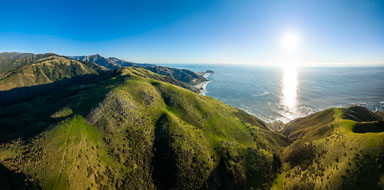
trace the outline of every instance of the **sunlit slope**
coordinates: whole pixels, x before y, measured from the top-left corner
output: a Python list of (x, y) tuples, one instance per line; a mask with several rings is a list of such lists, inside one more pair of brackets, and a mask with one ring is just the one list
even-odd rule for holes
[(95, 54), (96, 55), (82, 56), (75, 56), (69, 57), (75, 60), (91, 62), (101, 66), (103, 66), (113, 70), (120, 67), (130, 67), (143, 68), (151, 71), (155, 73), (167, 76), (175, 80), (185, 83), (185, 85), (195, 85), (208, 80), (200, 74), (186, 69), (180, 69), (162, 66), (151, 64), (145, 64), (135, 63), (123, 60), (113, 57), (108, 58)]
[(303, 189), (303, 188), (312, 189), (384, 189), (384, 125), (377, 116), (365, 108), (355, 106), (346, 109), (336, 108), (327, 110), (313, 114), (307, 117), (298, 119), (288, 124), (283, 133), (295, 141), (284, 150), (283, 156), (284, 164), (282, 173), (275, 181), (274, 188)]
[(7, 52), (3, 52), (1, 53), (0, 54), (0, 78), (3, 78), (6, 74), (15, 69), (19, 67), (27, 64), (31, 64), (35, 59), (38, 59), (38, 56), (31, 53), (27, 53)]
[(24, 100), (31, 97), (67, 86), (74, 83), (81, 83), (88, 81), (105, 72), (106, 68), (101, 67), (93, 63), (75, 61), (68, 58), (53, 54), (26, 55), (22, 54), (15, 54), (20, 56), (12, 59), (8, 56), (7, 58), (3, 53), (0, 57), (0, 65), (1, 65), (7, 68), (1, 70), (3, 76), (0, 79), (0, 96), (1, 94), (0, 104), (4, 104)]
[[(286, 142), (284, 137), (267, 129), (262, 121), (242, 111), (224, 104), (210, 97), (202, 96), (171, 84), (163, 82), (164, 77), (143, 69), (127, 68), (117, 71), (115, 76), (87, 85), (72, 86), (54, 93), (40, 97), (30, 101), (6, 107), (8, 113), (1, 116), (10, 128), (21, 128), (32, 133), (34, 129), (46, 129), (32, 138), (24, 137), (25, 140), (16, 139), (18, 133), (16, 129), (11, 137), (4, 136), (4, 139), (15, 139), (1, 144), (0, 153), (0, 163), (12, 172), (21, 172), (32, 185), (37, 184), (44, 189), (109, 189), (191, 189), (210, 188), (247, 189), (251, 186), (265, 188), (270, 186), (280, 166), (279, 154)], [(19, 107), (25, 108), (22, 112)]]
[(68, 78), (72, 78), (76, 76), (90, 74), (97, 74), (104, 69), (103, 68), (94, 64), (88, 63), (84, 63), (77, 61), (64, 57), (53, 54), (46, 54), (45, 56), (39, 59), (35, 60), (31, 63), (26, 62), (25, 64), (20, 67), (16, 68), (9, 73), (4, 78), (0, 79), (0, 90), (9, 90), (18, 87), (22, 87), (38, 85), (51, 83)]

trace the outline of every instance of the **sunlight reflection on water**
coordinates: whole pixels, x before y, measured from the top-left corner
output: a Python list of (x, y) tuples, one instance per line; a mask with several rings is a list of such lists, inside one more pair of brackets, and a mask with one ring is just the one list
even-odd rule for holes
[(297, 93), (298, 85), (297, 68), (295, 67), (286, 67), (288, 68), (284, 68), (283, 72), (282, 83), (282, 89), (281, 93), (282, 93), (281, 99), (281, 103), (283, 106), (284, 111), (282, 115), (290, 120), (295, 119), (296, 115), (298, 111), (297, 109), (298, 101)]

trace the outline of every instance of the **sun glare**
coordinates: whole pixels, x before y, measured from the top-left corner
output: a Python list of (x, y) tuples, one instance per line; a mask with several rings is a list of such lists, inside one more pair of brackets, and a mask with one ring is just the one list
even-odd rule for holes
[(285, 51), (292, 52), (296, 50), (299, 46), (300, 44), (300, 40), (297, 34), (291, 32), (283, 35), (283, 37), (281, 41), (281, 48)]
[(282, 86), (282, 100), (281, 98), (282, 103), (285, 107), (285, 113), (283, 113), (283, 115), (291, 120), (294, 119), (297, 111), (297, 89), (298, 83), (297, 74), (297, 70), (294, 66), (289, 68), (285, 68), (283, 71)]

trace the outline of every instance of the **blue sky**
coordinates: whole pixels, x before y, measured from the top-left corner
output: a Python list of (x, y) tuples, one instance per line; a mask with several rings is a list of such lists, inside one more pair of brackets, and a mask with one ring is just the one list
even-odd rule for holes
[(79, 1), (5, 0), (0, 2), (0, 52), (9, 51), (40, 53), (52, 52), (64, 55), (84, 55), (98, 53), (105, 56), (112, 56), (139, 62), (162, 63), (208, 63), (273, 64), (287, 59), (286, 53), (279, 46), (285, 33), (292, 32), (300, 39), (300, 46), (295, 53), (295, 61), (310, 65), (361, 65), (384, 64), (384, 0), (304, 0), (300, 1), (272, 0), (178, 0), (96, 1)]

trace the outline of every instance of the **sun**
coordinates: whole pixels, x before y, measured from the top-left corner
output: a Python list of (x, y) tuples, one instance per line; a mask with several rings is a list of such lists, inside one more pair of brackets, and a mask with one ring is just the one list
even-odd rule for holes
[(285, 51), (289, 52), (293, 52), (298, 49), (300, 44), (300, 40), (297, 34), (292, 32), (289, 32), (284, 34), (281, 40), (281, 48)]

